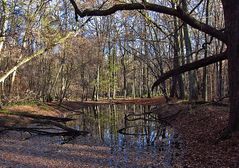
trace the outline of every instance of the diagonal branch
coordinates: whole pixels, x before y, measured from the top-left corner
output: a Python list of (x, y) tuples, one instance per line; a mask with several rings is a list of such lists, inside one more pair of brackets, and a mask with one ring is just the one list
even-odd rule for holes
[(226, 52), (222, 52), (224, 53), (217, 54), (210, 57), (205, 58), (198, 61), (196, 61), (192, 63), (186, 64), (175, 69), (169, 71), (160, 76), (154, 83), (152, 87), (152, 90), (156, 87), (161, 83), (168, 79), (169, 78), (173, 76), (178, 75), (180, 74), (188, 71), (197, 69), (214, 63), (220, 61), (227, 59), (227, 55)]
[(68, 39), (74, 35), (74, 34), (75, 33), (71, 32), (69, 33), (64, 37), (60, 39), (59, 40), (59, 41), (48, 47), (43, 48), (36, 52), (31, 55), (24, 58), (18, 63), (2, 76), (0, 78), (0, 83), (4, 83), (5, 79), (18, 69), (20, 67), (30, 61), (34, 58), (35, 58), (43, 54), (47, 51), (58, 45), (63, 43)]
[[(60, 44), (64, 43), (67, 40), (73, 37), (77, 37), (80, 31), (76, 31), (78, 32), (69, 32), (66, 36), (61, 38), (56, 42), (50, 46), (39, 50), (40, 51), (37, 51), (31, 55), (28, 56), (24, 58), (13, 67), (7, 72), (2, 76), (0, 76), (0, 83), (4, 83), (5, 79), (9, 77), (12, 74), (20, 67), (28, 62), (29, 62), (33, 59), (42, 55), (48, 51), (49, 50)], [(88, 18), (80, 27), (80, 28), (84, 27), (86, 23), (90, 21), (91, 18)]]
[(110, 15), (118, 11), (129, 10), (127, 11), (134, 10), (147, 10), (156, 12), (178, 17), (180, 19), (194, 28), (199, 30), (216, 38), (224, 42), (226, 42), (226, 38), (224, 34), (219, 30), (194, 18), (184, 11), (179, 7), (176, 9), (171, 8), (163, 6), (156, 4), (146, 2), (142, 4), (143, 3), (132, 3), (116, 4), (111, 7), (107, 9), (86, 9), (82, 11), (79, 9), (75, 1), (76, 0), (70, 0), (71, 3), (74, 8), (76, 15), (81, 16), (79, 17), (94, 16), (105, 16)]

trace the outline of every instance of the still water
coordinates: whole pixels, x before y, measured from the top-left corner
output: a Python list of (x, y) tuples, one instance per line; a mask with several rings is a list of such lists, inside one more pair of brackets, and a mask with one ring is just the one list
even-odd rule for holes
[[(126, 165), (130, 152), (134, 151), (134, 155), (139, 158), (135, 159), (145, 159), (142, 157), (151, 157), (152, 160), (156, 160), (156, 158), (161, 157), (163, 161), (162, 165), (165, 167), (171, 167), (176, 159), (179, 159), (181, 154), (181, 145), (179, 137), (175, 130), (170, 126), (165, 123), (161, 122), (156, 114), (148, 113), (151, 110), (156, 107), (137, 105), (114, 105), (106, 105), (82, 107), (72, 114), (71, 113), (68, 117), (74, 118), (75, 120), (68, 123), (68, 127), (69, 126), (78, 130), (82, 130), (90, 132), (89, 136), (102, 142), (106, 145), (110, 147), (112, 156), (118, 157), (118, 155), (122, 156), (123, 161)], [(114, 167), (118, 167), (120, 165), (113, 159), (109, 160), (109, 161), (110, 166)]]

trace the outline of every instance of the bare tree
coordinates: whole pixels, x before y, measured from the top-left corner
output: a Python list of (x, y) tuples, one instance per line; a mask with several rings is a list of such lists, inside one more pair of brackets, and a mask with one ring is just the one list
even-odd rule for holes
[[(239, 77), (239, 69), (237, 66), (239, 63), (238, 51), (239, 41), (238, 37), (239, 31), (239, 22), (236, 20), (239, 15), (239, 1), (233, 0), (222, 0), (223, 9), (225, 18), (225, 27), (224, 31), (218, 30), (215, 28), (196, 19), (184, 10), (178, 6), (176, 10), (168, 7), (157, 4), (147, 2), (139, 3), (128, 3), (116, 4), (106, 9), (101, 10), (89, 9), (82, 11), (80, 10), (74, 0), (70, 0), (75, 10), (76, 16), (84, 17), (89, 16), (104, 16), (113, 14), (117, 11), (128, 10), (148, 10), (169, 15), (178, 17), (179, 18), (192, 27), (212, 36), (222, 41), (227, 45), (227, 49), (226, 54), (228, 55), (229, 69), (229, 76), (230, 98), (230, 109), (229, 126), (230, 130), (239, 130), (239, 103), (238, 99), (239, 95), (238, 89)], [(188, 68), (188, 65), (183, 65), (189, 70), (196, 69), (195, 67), (205, 66), (209, 63), (206, 58), (205, 60), (201, 61), (201, 66), (196, 62), (191, 68)], [(212, 62), (218, 61), (218, 57), (207, 57), (213, 60)], [(225, 58), (225, 53), (221, 54)], [(155, 86), (160, 82), (158, 82), (153, 86)], [(175, 75), (180, 73), (176, 73)]]

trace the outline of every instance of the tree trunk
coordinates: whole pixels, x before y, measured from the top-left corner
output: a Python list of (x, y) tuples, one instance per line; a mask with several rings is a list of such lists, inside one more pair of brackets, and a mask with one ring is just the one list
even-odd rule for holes
[(14, 84), (16, 78), (17, 70), (13, 72), (10, 85), (9, 92), (9, 98), (11, 98), (13, 92)]
[(126, 74), (127, 76), (126, 72), (125, 57), (124, 55), (122, 60), (123, 72), (123, 95), (125, 99), (127, 96), (127, 83)]
[[(202, 92), (202, 97), (204, 101), (207, 101), (208, 100), (208, 96), (207, 93), (208, 95), (207, 85), (208, 81), (207, 80), (207, 68), (206, 65), (203, 69), (203, 77)], [(206, 3), (206, 24), (208, 24), (209, 20), (208, 15), (209, 17), (209, 0), (207, 0)], [(207, 34), (205, 34), (205, 47), (204, 58), (207, 58), (208, 54), (207, 38)]]
[(95, 95), (95, 99), (93, 100), (98, 101), (99, 97), (100, 83), (100, 67), (98, 64), (97, 69), (97, 78), (96, 82)]
[(139, 97), (142, 98), (143, 96), (143, 79), (142, 81), (143, 77), (143, 64), (141, 60), (140, 63), (140, 72), (139, 76), (140, 74), (139, 83)]
[(113, 51), (112, 62), (112, 67), (113, 65), (112, 70), (112, 86), (113, 84), (112, 88), (113, 86), (112, 90), (113, 88), (112, 98), (115, 99), (116, 97), (116, 49), (115, 47)]
[[(149, 78), (149, 66), (147, 61), (145, 65), (142, 66), (144, 67), (143, 70), (143, 96), (146, 96), (146, 94), (149, 99), (150, 97), (150, 93)], [(146, 61), (150, 60), (149, 56), (148, 45), (146, 41), (148, 33), (147, 32), (147, 22), (148, 21), (144, 20), (144, 26), (143, 24), (144, 30), (144, 38), (145, 40), (143, 42), (144, 50), (144, 54), (145, 60), (148, 60)]]
[(147, 98), (151, 98), (151, 96), (150, 83), (149, 85), (150, 81), (149, 68), (148, 66), (147, 69)]
[(4, 45), (6, 38), (6, 33), (5, 33), (7, 29), (8, 23), (7, 16), (9, 12), (6, 11), (8, 11), (7, 6), (7, 1), (5, 0), (3, 0), (1, 4), (3, 9), (2, 14), (0, 29), (0, 53), (1, 53), (4, 47)]
[(223, 81), (222, 66), (222, 61), (220, 61), (219, 64), (219, 75), (218, 79), (219, 83), (219, 90), (218, 88), (219, 92), (219, 98), (222, 98), (224, 95), (223, 96), (224, 92)]
[[(195, 71), (189, 71), (188, 75), (189, 83), (189, 100), (197, 100), (198, 96), (197, 98), (197, 92), (196, 79), (196, 75)], [(186, 54), (187, 58), (186, 57), (187, 63), (188, 65), (192, 60), (192, 49), (191, 42), (189, 34), (188, 27), (185, 23), (183, 26), (184, 36), (186, 50)], [(186, 0), (182, 0), (182, 7), (185, 12), (187, 12), (187, 5)]]
[[(178, 27), (178, 21), (176, 17), (175, 16), (173, 17), (174, 23), (174, 39), (173, 43), (174, 53), (174, 64), (173, 62), (174, 68), (178, 68), (180, 65), (179, 55), (180, 49), (179, 40)], [(179, 90), (179, 94), (178, 98), (181, 99), (183, 99), (185, 95), (184, 94), (184, 88), (183, 83), (182, 74), (180, 74), (173, 77), (173, 85), (172, 89), (173, 89), (171, 93), (170, 97), (174, 97), (176, 93), (177, 96), (177, 91), (176, 87), (178, 83)], [(173, 9), (174, 8), (176, 7), (175, 3), (172, 2)]]
[(223, 4), (225, 20), (225, 24), (226, 28), (225, 32), (227, 36), (227, 45), (228, 63), (229, 85), (230, 110), (229, 123), (229, 127), (232, 131), (239, 130), (239, 67), (238, 69), (239, 61), (239, 18), (238, 20), (239, 12), (239, 1), (237, 0), (222, 0)]
[(136, 97), (136, 68), (134, 64), (133, 66), (133, 78), (132, 91), (132, 95), (135, 100)]

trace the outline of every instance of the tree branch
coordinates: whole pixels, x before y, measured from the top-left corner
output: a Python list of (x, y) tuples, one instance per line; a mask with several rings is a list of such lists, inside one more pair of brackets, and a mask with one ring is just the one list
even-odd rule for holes
[(79, 9), (75, 1), (76, 0), (70, 0), (70, 1), (74, 8), (76, 15), (81, 16), (79, 17), (94, 16), (105, 16), (110, 15), (118, 11), (129, 10), (147, 10), (165, 14), (178, 17), (180, 19), (194, 28), (199, 30), (216, 38), (224, 42), (226, 42), (226, 38), (224, 34), (222, 32), (211, 26), (199, 21), (193, 17), (188, 14), (179, 7), (176, 9), (171, 8), (163, 6), (156, 4), (146, 2), (142, 4), (143, 3), (134, 3), (116, 4), (111, 7), (107, 9), (86, 9), (82, 11)]
[(154, 83), (152, 87), (152, 90), (161, 83), (171, 77), (188, 71), (198, 69), (198, 68), (206, 66), (214, 63), (220, 61), (227, 59), (227, 57), (226, 52), (222, 52), (224, 53), (214, 55), (210, 57), (205, 58), (198, 61), (196, 61), (192, 63), (186, 64), (175, 69), (169, 71), (160, 76)]
[(45, 53), (49, 50), (60, 44), (64, 43), (64, 42), (75, 34), (74, 32), (72, 32), (68, 33), (65, 37), (63, 37), (58, 41), (52, 45), (48, 47), (46, 47), (37, 51), (31, 55), (28, 56), (24, 58), (13, 67), (7, 72), (2, 76), (0, 78), (0, 83), (4, 83), (5, 79), (18, 69), (20, 67), (30, 61), (34, 58), (38, 57), (39, 56), (40, 56)]

